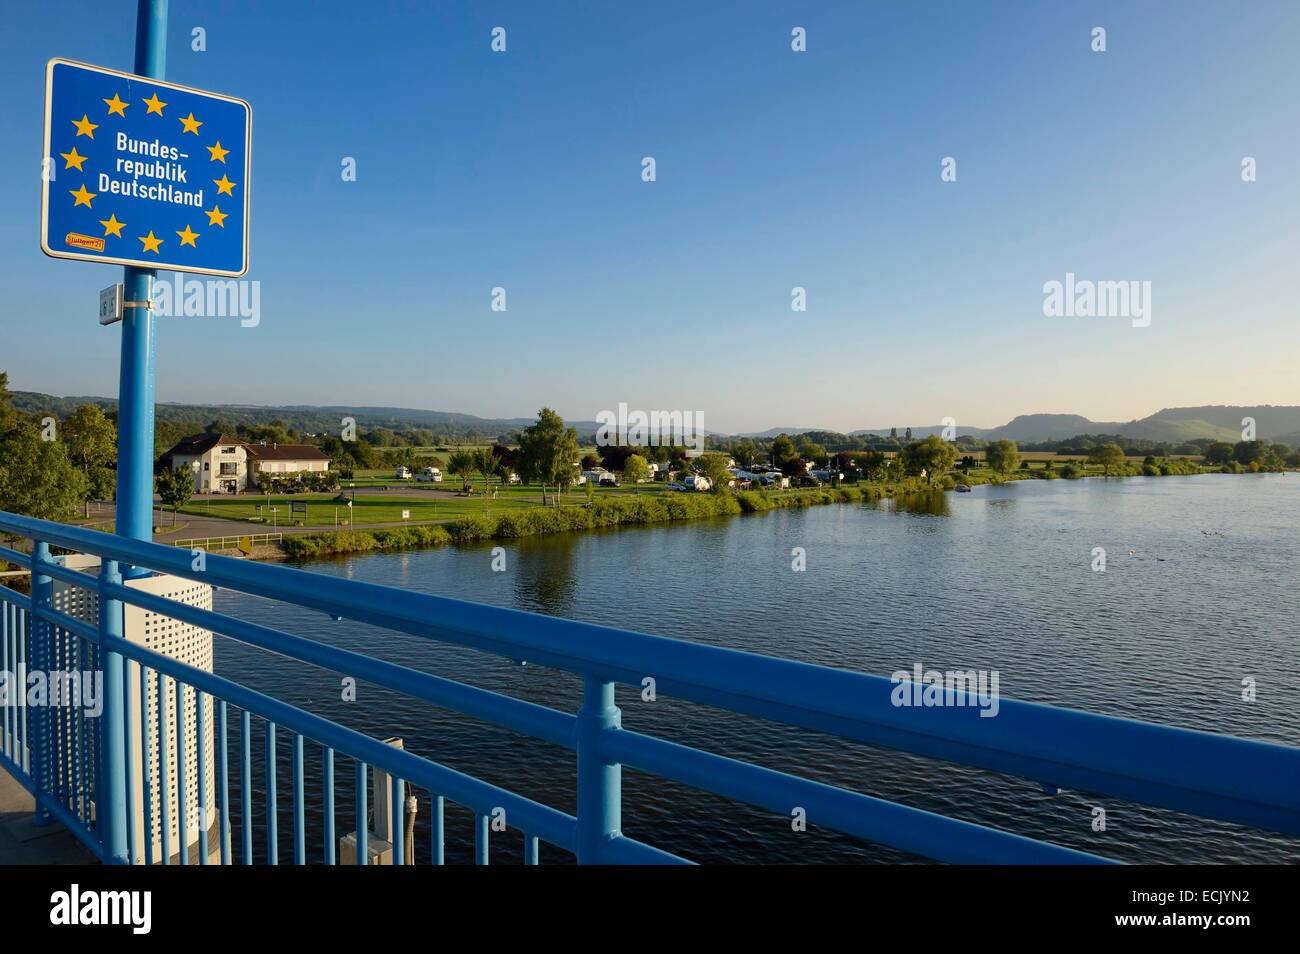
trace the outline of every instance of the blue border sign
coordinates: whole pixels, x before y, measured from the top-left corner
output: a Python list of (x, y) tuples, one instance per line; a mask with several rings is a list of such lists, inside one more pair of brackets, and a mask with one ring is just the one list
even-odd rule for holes
[(249, 187), (252, 107), (244, 100), (57, 58), (47, 63), (41, 224), (41, 248), (48, 256), (169, 270), (237, 277), (248, 272)]

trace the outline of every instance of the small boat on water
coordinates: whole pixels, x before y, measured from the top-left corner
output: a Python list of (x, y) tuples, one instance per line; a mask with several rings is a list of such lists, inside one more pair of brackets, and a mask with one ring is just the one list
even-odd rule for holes
[(955, 488), (955, 492), (971, 492), (972, 488), (965, 484), (957, 484)]

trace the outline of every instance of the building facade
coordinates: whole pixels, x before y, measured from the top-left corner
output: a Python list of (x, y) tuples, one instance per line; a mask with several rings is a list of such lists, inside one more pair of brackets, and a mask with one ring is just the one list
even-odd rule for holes
[(207, 433), (184, 438), (164, 455), (164, 462), (174, 469), (187, 470), (193, 474), (195, 493), (234, 494), (256, 489), (258, 475), (264, 473), (276, 477), (301, 472), (325, 472), (329, 470), (330, 459), (317, 447), (301, 444), (247, 443), (223, 434)]

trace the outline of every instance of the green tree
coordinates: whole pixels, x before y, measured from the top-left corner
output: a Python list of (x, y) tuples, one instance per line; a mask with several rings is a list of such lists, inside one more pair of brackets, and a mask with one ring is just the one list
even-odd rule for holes
[(799, 456), (808, 461), (816, 465), (820, 466), (825, 464), (828, 456), (825, 449), (822, 445), (809, 440), (806, 436), (801, 439), (799, 447)]
[(785, 434), (780, 434), (772, 442), (771, 449), (772, 465), (778, 468), (783, 468), (786, 462), (795, 458), (797, 454), (793, 440)]
[(1005, 474), (1015, 469), (1020, 464), (1020, 456), (1017, 445), (1014, 441), (1003, 439), (991, 443), (986, 450), (986, 458), (989, 466), (998, 473)]
[(0, 436), (0, 510), (48, 520), (64, 520), (74, 515), (86, 495), (86, 478), (68, 459), (66, 448), (61, 442), (44, 440), (35, 424), (19, 420)]
[(1226, 442), (1213, 442), (1204, 450), (1204, 463), (1222, 465), (1234, 459), (1234, 446)]
[(759, 455), (756, 447), (753, 441), (749, 439), (741, 439), (734, 447), (732, 456), (734, 457), (738, 465), (743, 468), (750, 468), (758, 459)]
[(1095, 447), (1089, 452), (1088, 462), (1102, 466), (1104, 475), (1109, 476), (1112, 469), (1122, 467), (1125, 462), (1125, 455), (1123, 449), (1116, 444), (1110, 443)]
[(194, 477), (188, 469), (166, 467), (156, 476), (156, 485), (162, 504), (173, 511), (173, 528), (176, 524), (178, 510), (190, 500), (194, 489)]
[(726, 489), (731, 476), (728, 469), (728, 456), (720, 453), (707, 453), (696, 458), (693, 464), (695, 471), (708, 479), (712, 490), (719, 492)]
[(491, 476), (496, 472), (500, 464), (500, 459), (491, 447), (483, 447), (472, 452), (475, 470), (483, 477), (485, 489), (489, 486)]
[(96, 404), (79, 405), (63, 423), (62, 434), (70, 459), (86, 478), (85, 516), (89, 516), (89, 503), (91, 499), (110, 499), (114, 493), (115, 473), (111, 468), (116, 458), (116, 427)]
[(953, 444), (936, 435), (931, 435), (922, 440), (910, 443), (903, 448), (902, 456), (907, 472), (918, 475), (924, 472), (928, 484), (932, 482), (935, 476), (943, 473), (950, 469), (956, 460), (957, 450)]
[(649, 465), (645, 458), (638, 454), (632, 454), (625, 460), (623, 470), (624, 479), (635, 484), (649, 478)]
[(879, 478), (884, 471), (888, 458), (884, 452), (877, 450), (855, 452), (852, 456), (856, 463), (863, 471), (866, 478), (870, 480)]
[(19, 415), (11, 406), (12, 396), (8, 389), (8, 377), (7, 372), (0, 372), (0, 438), (6, 432), (16, 425)]
[(560, 492), (576, 478), (579, 455), (576, 430), (566, 426), (562, 417), (549, 408), (543, 407), (539, 413), (537, 421), (522, 431), (519, 442), (521, 471), (526, 480), (535, 481), (541, 485), (543, 506), (546, 502), (546, 488), (554, 485)]
[(474, 453), (464, 450), (458, 450), (451, 453), (447, 459), (447, 469), (452, 474), (462, 478), (462, 490), (468, 489), (470, 478), (475, 471), (477, 466)]

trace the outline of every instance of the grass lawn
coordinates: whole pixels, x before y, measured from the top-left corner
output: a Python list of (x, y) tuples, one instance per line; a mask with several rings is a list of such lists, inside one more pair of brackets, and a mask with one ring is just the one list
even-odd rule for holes
[[(412, 496), (385, 496), (357, 493), (353, 509), (354, 526), (402, 522), (402, 510), (409, 510), (411, 522), (454, 519), (468, 515), (541, 506), (541, 488), (536, 485), (493, 486), (498, 492), (497, 500), (483, 493), (481, 481), (474, 481), (474, 497), (457, 497), (444, 493), (459, 488), (458, 478), (438, 484), (411, 482)], [(340, 526), (349, 517), (346, 505), (334, 503), (335, 494), (261, 495), (252, 494), (228, 498), (215, 497), (210, 500), (191, 500), (180, 513), (244, 521), (260, 517), (267, 526), (273, 525), (270, 507), (278, 508), (274, 521), (275, 526), (293, 526), (303, 516), (291, 514), (290, 503), (307, 503), (307, 514), (303, 525), (313, 527), (334, 527), (336, 507)], [(663, 492), (662, 485), (648, 484), (596, 489), (595, 496)], [(570, 504), (586, 502), (586, 494), (579, 489), (568, 492), (560, 502)], [(385, 483), (391, 487), (403, 486), (408, 483), (389, 480)], [(365, 486), (361, 481), (344, 481), (344, 493), (350, 484)], [(436, 486), (440, 493), (429, 493)]]
[[(302, 494), (290, 496), (266, 496), (252, 495), (207, 501), (194, 501), (181, 509), (182, 513), (244, 521), (260, 516), (269, 528), (273, 523), (270, 507), (279, 508), (273, 519), (276, 526), (294, 525), (299, 521), (310, 527), (334, 527), (336, 516), (341, 526), (348, 518), (348, 506), (334, 503), (333, 494)], [(358, 495), (352, 508), (354, 524), (401, 523), (403, 510), (409, 511), (411, 522), (451, 519), (466, 515), (529, 507), (528, 501), (506, 497), (496, 500), (480, 497), (463, 498), (459, 497), (397, 497)], [(290, 502), (307, 504), (306, 516), (291, 513)]]

